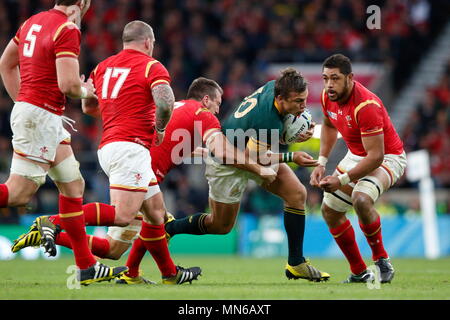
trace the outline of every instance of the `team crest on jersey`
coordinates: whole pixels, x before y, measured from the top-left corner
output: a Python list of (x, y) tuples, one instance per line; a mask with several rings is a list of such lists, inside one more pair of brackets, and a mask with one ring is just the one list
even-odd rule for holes
[(142, 181), (142, 175), (139, 173), (138, 173), (134, 175), (135, 179), (135, 185), (138, 185), (140, 181), (141, 179)]
[(44, 156), (47, 152), (48, 154), (48, 148), (45, 146), (44, 146), (40, 148), (40, 152), (41, 152), (40, 158), (44, 158)]
[(345, 117), (347, 121), (347, 125), (349, 128), (353, 128), (352, 127), (351, 123), (352, 119), (350, 115), (348, 115)]
[(327, 112), (330, 118), (333, 118), (331, 119), (337, 120), (337, 114), (328, 110)]

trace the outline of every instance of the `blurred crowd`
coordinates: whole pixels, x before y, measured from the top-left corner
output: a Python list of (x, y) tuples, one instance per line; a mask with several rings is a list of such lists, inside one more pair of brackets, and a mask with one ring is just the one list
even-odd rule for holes
[[(387, 65), (392, 72), (392, 81), (395, 91), (401, 87), (446, 20), (449, 4), (444, 0), (392, 0), (388, 1), (330, 0), (250, 0), (246, 1), (230, 0), (94, 0), (83, 22), (82, 29), (82, 48), (80, 62), (82, 73), (88, 75), (98, 62), (121, 49), (121, 33), (125, 24), (138, 18), (153, 26), (156, 38), (154, 57), (166, 66), (173, 80), (172, 84), (177, 101), (183, 99), (192, 80), (201, 75), (214, 79), (224, 88), (223, 102), (220, 118), (224, 117), (238, 102), (267, 80), (266, 70), (271, 63), (312, 62), (321, 62), (332, 53), (339, 52), (346, 54), (355, 62), (374, 62)], [(108, 184), (97, 163), (96, 150), (101, 132), (101, 125), (93, 119), (81, 113), (79, 102), (70, 100), (66, 115), (76, 121), (77, 132), (72, 132), (72, 145), (86, 180), (86, 201), (108, 202)], [(208, 192), (201, 165), (181, 166), (173, 171), (162, 186), (168, 207), (177, 217), (207, 210)], [(55, 0), (1, 0), (0, 5), (0, 51), (5, 47), (23, 21), (34, 13), (51, 8)], [(0, 86), (0, 181), (4, 182), (8, 175), (11, 153), (9, 119), (12, 103), (4, 89)], [(10, 212), (56, 212), (57, 208), (55, 187), (49, 180), (38, 193), (29, 208), (3, 209), (3, 217), (14, 216)], [(282, 203), (277, 199), (273, 199), (273, 205), (261, 205), (261, 201), (268, 198), (258, 187), (246, 194), (242, 207), (246, 211), (260, 213), (281, 211)], [(369, 30), (366, 23), (371, 13), (366, 12), (368, 5), (378, 5), (381, 9), (380, 29)], [(320, 201), (320, 196), (313, 193), (310, 201)], [(432, 146), (432, 131), (427, 142), (420, 141)], [(300, 168), (297, 172), (301, 177), (304, 173)]]
[(440, 187), (450, 188), (450, 60), (449, 60), (445, 71), (436, 86), (427, 88), (426, 93), (420, 103), (411, 115), (402, 137), (405, 147), (406, 152), (424, 149), (429, 151), (431, 159), (431, 173), (437, 186)]

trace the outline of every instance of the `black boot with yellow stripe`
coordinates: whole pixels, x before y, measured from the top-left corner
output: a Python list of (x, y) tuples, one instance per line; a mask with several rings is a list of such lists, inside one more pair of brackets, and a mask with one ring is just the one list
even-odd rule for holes
[(105, 281), (109, 281), (115, 278), (119, 277), (128, 271), (128, 267), (124, 266), (116, 267), (110, 267), (103, 264), (99, 262), (97, 262), (89, 268), (85, 269), (78, 270), (77, 279), (81, 284), (86, 286), (93, 283), (98, 282)]
[(55, 240), (57, 235), (60, 231), (60, 227), (55, 225), (49, 220), (49, 216), (40, 216), (34, 220), (32, 225), (27, 233), (23, 234), (17, 239), (13, 243), (11, 249), (13, 253), (15, 253), (26, 247), (36, 247), (43, 246), (46, 252), (51, 256), (55, 256), (57, 252), (56, 247)]
[(308, 260), (295, 266), (292, 266), (286, 263), (285, 272), (288, 279), (304, 279), (315, 282), (328, 281), (331, 276), (327, 273), (321, 271), (311, 265), (309, 260)]

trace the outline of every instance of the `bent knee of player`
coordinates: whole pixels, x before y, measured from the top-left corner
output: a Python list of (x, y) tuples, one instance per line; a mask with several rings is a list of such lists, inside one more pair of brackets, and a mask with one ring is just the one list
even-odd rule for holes
[(125, 252), (129, 247), (129, 245), (119, 241), (113, 239), (109, 239), (110, 247), (107, 257), (112, 260), (119, 260)]
[(356, 212), (359, 213), (363, 213), (369, 211), (373, 206), (374, 202), (372, 198), (368, 195), (364, 193), (360, 192), (353, 192), (352, 195), (352, 200), (353, 206)]
[(306, 189), (303, 185), (299, 185), (299, 186), (287, 193), (282, 197), (284, 201), (286, 207), (300, 208), (304, 207), (306, 201), (307, 193)]

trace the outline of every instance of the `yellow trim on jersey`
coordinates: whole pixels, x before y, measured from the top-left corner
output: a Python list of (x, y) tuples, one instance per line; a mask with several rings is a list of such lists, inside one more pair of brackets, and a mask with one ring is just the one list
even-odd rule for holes
[(94, 76), (95, 75), (98, 68), (98, 64), (93, 71)]
[(16, 36), (14, 38), (17, 42), (18, 44), (20, 40), (17, 36)]
[(369, 104), (375, 104), (379, 107), (381, 108), (380, 104), (375, 100), (369, 99), (371, 100), (367, 100), (361, 103), (355, 108), (354, 113), (354, 118), (356, 123), (358, 123), (357, 118), (357, 113), (364, 107)]
[(213, 133), (216, 132), (220, 132), (220, 129), (216, 128), (211, 128), (204, 132), (203, 137), (203, 142), (206, 142), (207, 138)]
[(264, 142), (256, 140), (254, 137), (250, 137), (249, 141), (247, 143), (247, 148), (252, 151), (259, 151), (266, 150), (270, 149), (270, 145)]
[(78, 55), (72, 52), (68, 51), (64, 51), (56, 53), (56, 57), (60, 56), (61, 55), (71, 55), (75, 57), (78, 57)]
[(157, 80), (153, 82), (150, 86), (152, 89), (156, 84), (163, 83), (168, 84), (170, 83), (166, 80), (164, 80), (160, 79), (162, 80)]
[(372, 134), (380, 132), (384, 131), (383, 130), (383, 128), (373, 131), (367, 132), (361, 132), (361, 135), (365, 135)]
[(140, 235), (139, 234), (140, 239), (144, 241), (158, 241), (166, 238), (166, 235), (160, 236), (161, 237), (151, 238), (145, 238)]
[(71, 25), (76, 26), (74, 27), (78, 28), (76, 24), (72, 22), (68, 21), (69, 22), (64, 23), (59, 27), (55, 33), (54, 38), (53, 36), (53, 41), (56, 41), (57, 38), (63, 29), (65, 27)]
[(77, 216), (83, 215), (83, 211), (78, 211), (80, 212), (66, 213), (59, 213), (59, 217), (62, 218), (69, 218)]
[(200, 107), (200, 108), (196, 110), (195, 115), (197, 115), (202, 112), (211, 112), (208, 108), (204, 107)]
[(282, 112), (281, 108), (275, 99), (274, 101), (274, 105), (277, 110), (281, 115)]
[(325, 106), (325, 96), (326, 92), (325, 89), (323, 89), (321, 97), (322, 106)]
[(157, 60), (153, 60), (153, 61), (148, 62), (147, 67), (146, 65), (145, 78), (149, 78), (148, 77), (150, 70), (151, 66), (156, 63), (160, 61)]

